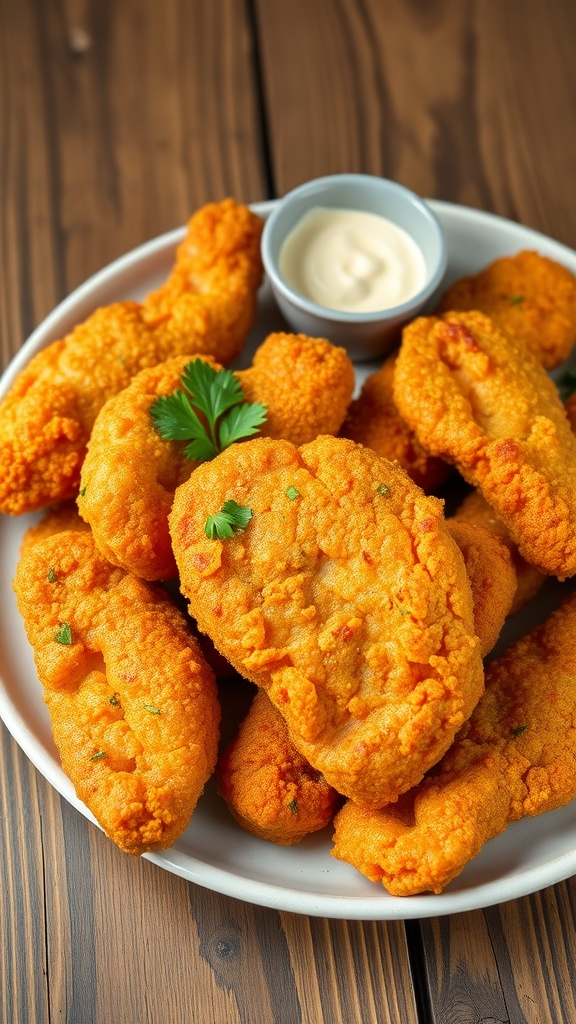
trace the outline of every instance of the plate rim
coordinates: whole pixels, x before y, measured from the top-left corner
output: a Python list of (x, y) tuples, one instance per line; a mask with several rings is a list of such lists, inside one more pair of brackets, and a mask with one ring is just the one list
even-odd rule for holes
[[(327, 918), (350, 920), (404, 920), (433, 917), (481, 909), (525, 896), (562, 881), (576, 873), (576, 850), (561, 854), (547, 862), (515, 873), (509, 878), (491, 880), (472, 889), (404, 897), (394, 897), (376, 888), (373, 895), (363, 896), (346, 895), (338, 896), (291, 889), (273, 883), (246, 878), (240, 873), (210, 865), (178, 850), (177, 844), (168, 850), (143, 854), (143, 859), (171, 873), (224, 895), (270, 909)], [(34, 355), (62, 333), (61, 323), (81, 304), (121, 275), (137, 268), (180, 242), (187, 229), (183, 226), (162, 234), (132, 249), (93, 274), (59, 303), (34, 330), (8, 364), (0, 378), (0, 399), (5, 394), (15, 377)], [(76, 795), (72, 784), (54, 758), (46, 752), (41, 742), (13, 703), (0, 676), (0, 717), (13, 738), (38, 771), (59, 794), (102, 831), (93, 815)], [(442, 200), (426, 199), (439, 218), (497, 228), (509, 232), (511, 228), (530, 238), (535, 247), (541, 242), (576, 273), (576, 251), (533, 228), (493, 213)], [(266, 200), (248, 205), (261, 217), (267, 217), (280, 200)], [(204, 877), (208, 866), (210, 878)]]

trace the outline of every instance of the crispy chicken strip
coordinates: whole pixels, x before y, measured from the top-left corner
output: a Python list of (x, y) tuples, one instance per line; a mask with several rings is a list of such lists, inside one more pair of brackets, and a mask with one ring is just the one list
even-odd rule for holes
[(509, 549), (504, 542), (488, 529), (452, 518), (446, 521), (446, 526), (457, 544), (463, 556), (472, 591), (475, 631), (480, 640), (482, 657), (486, 657), (497, 641), (507, 616), (510, 612), (517, 588), (516, 574)]
[(536, 359), (517, 342), (481, 313), (448, 313), (442, 318), (420, 317), (405, 329), (394, 378), (394, 395), (398, 408), (427, 450), (454, 463), (468, 482), (478, 487), (501, 520), (524, 558), (545, 573), (563, 578), (576, 574), (576, 441), (555, 387)]
[(220, 757), (217, 769), (219, 792), (226, 801), (232, 814), (243, 828), (255, 836), (283, 845), (294, 845), (310, 833), (320, 830), (331, 822), (341, 802), (340, 796), (294, 747), (284, 719), (263, 690), (259, 689), (237, 735)]
[[(445, 524), (441, 502), (423, 493), (401, 469), (351, 441), (324, 436), (299, 449), (286, 442), (260, 438), (240, 444), (199, 467), (177, 491), (169, 523), (182, 587), (193, 616), (238, 672), (264, 688), (286, 720), (295, 746), (336, 790), (372, 806), (382, 806), (410, 787), (446, 751), (460, 725), (470, 714), (483, 689), (482, 661), (474, 629), (471, 590), (462, 557)], [(254, 513), (246, 529), (226, 541), (207, 538), (204, 524), (230, 498)]]
[(56, 534), (28, 548), (18, 567), (14, 587), (36, 663), (63, 768), (79, 795), (111, 839), (123, 850), (134, 855), (169, 847), (187, 826), (198, 799), (216, 763), (219, 717), (219, 708), (214, 678), (183, 618), (164, 593), (111, 566), (96, 552), (91, 534), (74, 530)]
[(127, 386), (136, 373), (176, 355), (193, 352), (214, 355), (223, 363), (231, 360), (240, 349), (253, 318), (262, 271), (259, 250), (262, 221), (246, 208), (228, 200), (202, 208), (190, 220), (187, 237), (178, 250), (176, 266), (163, 299), (150, 298), (144, 305), (127, 301), (99, 309), (69, 334), (37, 354), (17, 378), (0, 405), (0, 512), (18, 514), (77, 496), (81, 467), (94, 419), (108, 398)]
[(459, 280), (444, 294), (436, 313), (477, 310), (483, 312), (530, 350), (545, 368), (550, 369), (558, 365), (567, 358), (576, 340), (576, 279), (569, 269), (534, 251), (521, 251), (515, 255), (499, 258), (476, 275)]
[(459, 522), (482, 527), (498, 537), (508, 547), (516, 574), (516, 589), (513, 601), (509, 610), (510, 614), (514, 614), (532, 600), (540, 590), (546, 578), (544, 574), (523, 559), (511, 538), (504, 524), (479, 491), (473, 490), (463, 501), (456, 511), (453, 518)]
[(452, 474), (452, 468), (445, 462), (428, 454), (420, 444), (412, 431), (400, 416), (393, 397), (393, 381), (397, 355), (393, 354), (383, 364), (380, 369), (367, 378), (358, 397), (351, 404), (340, 432), (342, 436), (369, 447), (379, 455), (399, 464), (417, 484), (429, 493), (437, 489)]
[[(176, 487), (187, 479), (197, 464), (184, 456), (184, 444), (164, 441), (157, 432), (149, 411), (159, 395), (168, 395), (179, 388), (182, 371), (190, 357), (180, 357), (138, 374), (129, 387), (106, 403), (95, 423), (83, 468), (78, 503), (82, 515), (92, 527), (97, 547), (110, 561), (148, 580), (168, 579), (177, 575), (168, 526), (168, 518)], [(310, 441), (320, 433), (336, 433), (342, 421), (354, 387), (353, 367), (344, 350), (322, 339), (312, 339), (301, 335), (273, 334), (257, 350), (252, 368), (236, 372), (248, 400), (266, 404), (268, 412), (262, 435), (287, 439), (297, 444)]]
[(510, 822), (566, 805), (576, 794), (576, 595), (572, 595), (543, 625), (517, 642), (487, 669), (485, 694), (440, 764), (414, 789), (393, 806), (374, 813), (349, 803), (337, 814), (334, 857), (349, 862), (373, 881), (380, 881), (392, 895), (403, 896), (428, 891), (439, 893), (480, 851), (484, 843), (503, 831)]

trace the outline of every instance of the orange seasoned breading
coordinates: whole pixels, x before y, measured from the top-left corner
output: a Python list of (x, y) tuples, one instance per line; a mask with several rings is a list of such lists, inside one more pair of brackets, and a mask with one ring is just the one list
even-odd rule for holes
[(183, 618), (164, 593), (109, 565), (96, 551), (91, 534), (74, 530), (56, 534), (30, 547), (18, 566), (14, 587), (36, 663), (63, 768), (79, 795), (108, 835), (123, 850), (134, 855), (170, 846), (185, 828), (216, 761), (219, 717), (219, 708), (214, 678)]
[(437, 313), (477, 310), (483, 312), (530, 350), (545, 368), (550, 369), (558, 365), (567, 358), (576, 340), (576, 278), (566, 267), (536, 252), (522, 251), (514, 255), (497, 259), (477, 275), (458, 280), (442, 297)]
[(87, 532), (91, 529), (80, 516), (75, 502), (71, 501), (47, 510), (40, 521), (25, 532), (21, 543), (20, 552), (21, 557), (34, 545), (47, 538), (66, 530), (73, 530)]
[(447, 520), (446, 525), (463, 556), (472, 591), (475, 631), (480, 640), (482, 657), (486, 656), (496, 644), (506, 618), (511, 609), (517, 587), (516, 575), (509, 549), (502, 540), (485, 528), (452, 518)]
[(217, 769), (219, 793), (226, 801), (232, 814), (243, 828), (255, 836), (283, 845), (293, 845), (309, 834), (325, 827), (331, 822), (341, 802), (340, 796), (295, 748), (290, 739), (286, 723), (265, 692), (259, 689), (237, 735), (220, 757)]
[(419, 318), (405, 329), (394, 378), (394, 397), (399, 409), (427, 451), (454, 463), (468, 482), (478, 487), (502, 521), (523, 557), (546, 574), (567, 577), (576, 574), (576, 441), (555, 387), (537, 360), (516, 341), (481, 313), (471, 312)]
[(397, 461), (413, 480), (427, 492), (435, 491), (451, 474), (453, 470), (447, 463), (428, 454), (419, 443), (414, 433), (402, 419), (395, 404), (393, 394), (393, 379), (397, 356), (395, 353), (387, 359), (379, 369), (365, 380), (360, 395), (351, 404), (340, 432), (342, 436), (367, 446), (378, 454), (392, 462)]
[(503, 831), (510, 822), (566, 805), (576, 796), (576, 652), (576, 595), (572, 595), (543, 625), (514, 644), (503, 657), (488, 666), (485, 692), (470, 720), (463, 727), (450, 750), (417, 788), (403, 796), (397, 805), (375, 812), (347, 803), (336, 817), (334, 856), (352, 864), (374, 882), (381, 882), (392, 895), (405, 896), (427, 891), (439, 892), (479, 853), (484, 843)]
[[(168, 517), (176, 487), (187, 479), (197, 464), (184, 456), (184, 444), (163, 440), (156, 430), (149, 411), (159, 395), (168, 395), (181, 386), (182, 370), (191, 357), (180, 357), (138, 374), (127, 389), (108, 401), (96, 420), (82, 471), (81, 486), (78, 503), (82, 516), (91, 524), (97, 546), (110, 561), (148, 580), (168, 579), (177, 575), (168, 528)], [(320, 433), (338, 431), (353, 390), (353, 368), (344, 350), (321, 339), (311, 339), (301, 335), (272, 334), (256, 352), (253, 367), (236, 373), (248, 400), (267, 405), (267, 419), (261, 429), (262, 434), (299, 443), (311, 440)]]
[[(474, 634), (472, 598), (463, 560), (445, 525), (441, 501), (425, 496), (403, 471), (365, 448), (345, 439), (323, 436), (299, 449), (289, 443), (261, 438), (245, 442), (200, 466), (177, 491), (169, 524), (183, 592), (200, 627), (241, 674), (264, 688), (287, 722), (294, 745), (337, 791), (373, 806), (382, 806), (404, 791), (442, 756), (483, 691), (483, 673), (478, 640)], [(209, 539), (205, 533), (206, 519), (231, 498), (254, 513), (246, 529), (227, 540)]]
[[(36, 355), (19, 375), (0, 405), (0, 512), (18, 514), (76, 496), (86, 446), (96, 415), (108, 398), (127, 386), (137, 372), (178, 354), (194, 352), (217, 356), (224, 363), (238, 354), (254, 315), (257, 290), (262, 274), (259, 251), (262, 221), (244, 207), (228, 200), (201, 209), (191, 218), (186, 239), (179, 248), (174, 276), (179, 284), (170, 286), (160, 308), (152, 296), (145, 306), (127, 301), (99, 309), (67, 335)], [(204, 245), (209, 247), (208, 258), (201, 255)], [(174, 302), (169, 308), (168, 295)]]
[[(143, 304), (143, 320), (156, 329), (160, 324), (170, 346), (165, 357), (192, 351), (212, 356), (225, 366), (231, 363), (241, 351), (256, 314), (257, 292), (262, 280), (263, 270), (260, 252), (260, 239), (263, 221), (247, 207), (229, 198), (221, 202), (206, 204), (191, 217), (185, 238), (178, 247), (175, 265), (166, 283), (146, 298)], [(202, 340), (200, 345), (191, 346), (190, 342), (196, 335)]]
[(511, 538), (504, 524), (479, 491), (473, 490), (463, 501), (454, 514), (454, 520), (484, 528), (503, 541), (510, 551), (512, 562), (516, 575), (516, 590), (509, 614), (514, 614), (534, 598), (541, 588), (545, 580), (546, 576), (523, 559)]

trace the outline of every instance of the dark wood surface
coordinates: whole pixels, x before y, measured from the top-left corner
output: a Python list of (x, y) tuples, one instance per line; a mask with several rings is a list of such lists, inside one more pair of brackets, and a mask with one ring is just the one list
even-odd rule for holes
[[(244, 202), (274, 197), (314, 175), (358, 170), (392, 177), (426, 195), (498, 212), (576, 246), (576, 64), (573, 57), (576, 7), (570, 0), (475, 0), (162, 0), (52, 0), (0, 0), (0, 355), (4, 366), (48, 310), (86, 277), (133, 246), (180, 224), (202, 202), (231, 194)], [(483, 911), (418, 922), (365, 923), (322, 920), (262, 909), (218, 895), (123, 854), (51, 789), (1, 727), (0, 807), (3, 827), (0, 848), (0, 1020), (9, 1024), (40, 1022), (139, 1024), (250, 1024), (340, 1022), (535, 1024), (576, 1020), (574, 886), (571, 880), (541, 893)]]

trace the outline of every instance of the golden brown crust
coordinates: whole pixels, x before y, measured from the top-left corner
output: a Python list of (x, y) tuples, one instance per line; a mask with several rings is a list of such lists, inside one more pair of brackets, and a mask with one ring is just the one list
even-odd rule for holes
[(514, 614), (532, 600), (540, 590), (544, 583), (546, 576), (523, 559), (501, 519), (496, 514), (479, 491), (473, 490), (463, 501), (454, 514), (454, 519), (463, 523), (467, 523), (481, 527), (489, 531), (503, 541), (509, 549), (516, 575), (516, 590), (509, 614)]
[[(175, 305), (169, 308), (163, 299), (161, 311), (152, 300), (143, 306), (135, 302), (118, 303), (96, 310), (86, 321), (34, 357), (18, 377), (0, 405), (0, 512), (18, 514), (77, 496), (81, 468), (94, 419), (106, 400), (128, 385), (135, 373), (175, 355), (193, 352), (218, 355), (223, 363), (236, 355), (252, 321), (261, 269), (258, 247), (262, 221), (244, 207), (228, 200), (202, 208), (190, 221), (187, 237), (179, 250), (174, 274), (180, 283), (166, 292)], [(227, 231), (235, 237), (232, 255), (228, 250)], [(238, 223), (242, 226), (237, 239), (233, 227)], [(202, 246), (209, 246), (209, 256), (201, 255)]]
[(52, 536), (31, 547), (19, 565), (14, 586), (41, 681), (64, 771), (107, 834), (126, 852), (134, 854), (170, 846), (187, 825), (205, 783), (215, 766), (218, 735), (219, 708), (213, 675), (180, 614), (164, 593), (109, 565), (96, 551), (90, 533), (70, 531)]
[(509, 549), (503, 541), (483, 527), (454, 519), (448, 519), (446, 525), (462, 553), (472, 592), (475, 631), (480, 640), (482, 658), (487, 656), (496, 643), (507, 616), (510, 612), (517, 588), (516, 575)]
[(428, 451), (454, 463), (467, 481), (478, 487), (503, 522), (523, 557), (546, 574), (567, 577), (576, 573), (576, 442), (555, 387), (536, 359), (480, 312), (445, 314), (444, 318), (420, 317), (405, 329), (395, 374), (394, 393), (399, 410)]
[(483, 312), (530, 350), (545, 368), (550, 369), (558, 365), (567, 358), (576, 340), (576, 280), (569, 269), (534, 251), (521, 251), (515, 255), (499, 258), (476, 275), (459, 280), (446, 292), (438, 306), (437, 313), (477, 310)]
[[(401, 469), (350, 441), (325, 436), (299, 449), (285, 442), (256, 438), (199, 467), (177, 491), (169, 523), (181, 582), (193, 616), (237, 670), (265, 689), (286, 719), (294, 745), (337, 791), (377, 807), (395, 798), (440, 757), (482, 693), (483, 677), (478, 641), (474, 635), (471, 593), (462, 558), (445, 525), (441, 503), (424, 495)], [(254, 511), (248, 528), (228, 541), (209, 540), (204, 533), (205, 520), (230, 498)], [(299, 493), (292, 501), (286, 492), (292, 487)]]
[(400, 416), (393, 397), (393, 379), (397, 356), (395, 353), (385, 361), (379, 370), (369, 376), (364, 383), (359, 397), (351, 403), (340, 432), (342, 436), (369, 447), (379, 455), (399, 464), (417, 484), (429, 493), (437, 489), (452, 474), (452, 469), (447, 463), (428, 454), (420, 444), (414, 433)]
[[(170, 394), (181, 386), (181, 372), (191, 356), (180, 356), (136, 375), (129, 387), (108, 401), (95, 421), (83, 468), (78, 503), (82, 516), (91, 524), (98, 549), (112, 562), (147, 580), (168, 579), (177, 575), (168, 527), (168, 517), (176, 487), (187, 479), (197, 464), (184, 456), (184, 445), (161, 440), (150, 417), (150, 408), (158, 396)], [(295, 443), (312, 440), (318, 433), (338, 431), (353, 390), (353, 368), (344, 350), (321, 339), (312, 339), (301, 335), (273, 334), (256, 351), (253, 368), (236, 373), (248, 400), (267, 405), (267, 419), (262, 428), (262, 435), (291, 440)]]
[(309, 834), (325, 827), (330, 823), (341, 801), (340, 796), (295, 748), (289, 737), (287, 725), (264, 691), (259, 689), (237, 735), (220, 757), (217, 769), (219, 793), (226, 801), (232, 814), (245, 830), (258, 837), (283, 845), (293, 845)]
[(20, 557), (24, 556), (31, 547), (45, 539), (66, 530), (73, 530), (87, 533), (91, 529), (80, 516), (75, 502), (67, 502), (47, 510), (38, 523), (26, 530), (23, 537), (20, 549)]
[(576, 628), (576, 595), (572, 595), (543, 625), (516, 643), (487, 669), (485, 694), (444, 759), (416, 789), (403, 797), (396, 806), (375, 813), (348, 803), (336, 817), (335, 856), (350, 863), (374, 881), (379, 881), (394, 895), (410, 895), (426, 891), (440, 892), (477, 855), (485, 842), (502, 832), (510, 822), (565, 805), (576, 796), (576, 688), (576, 650), (573, 640)]

